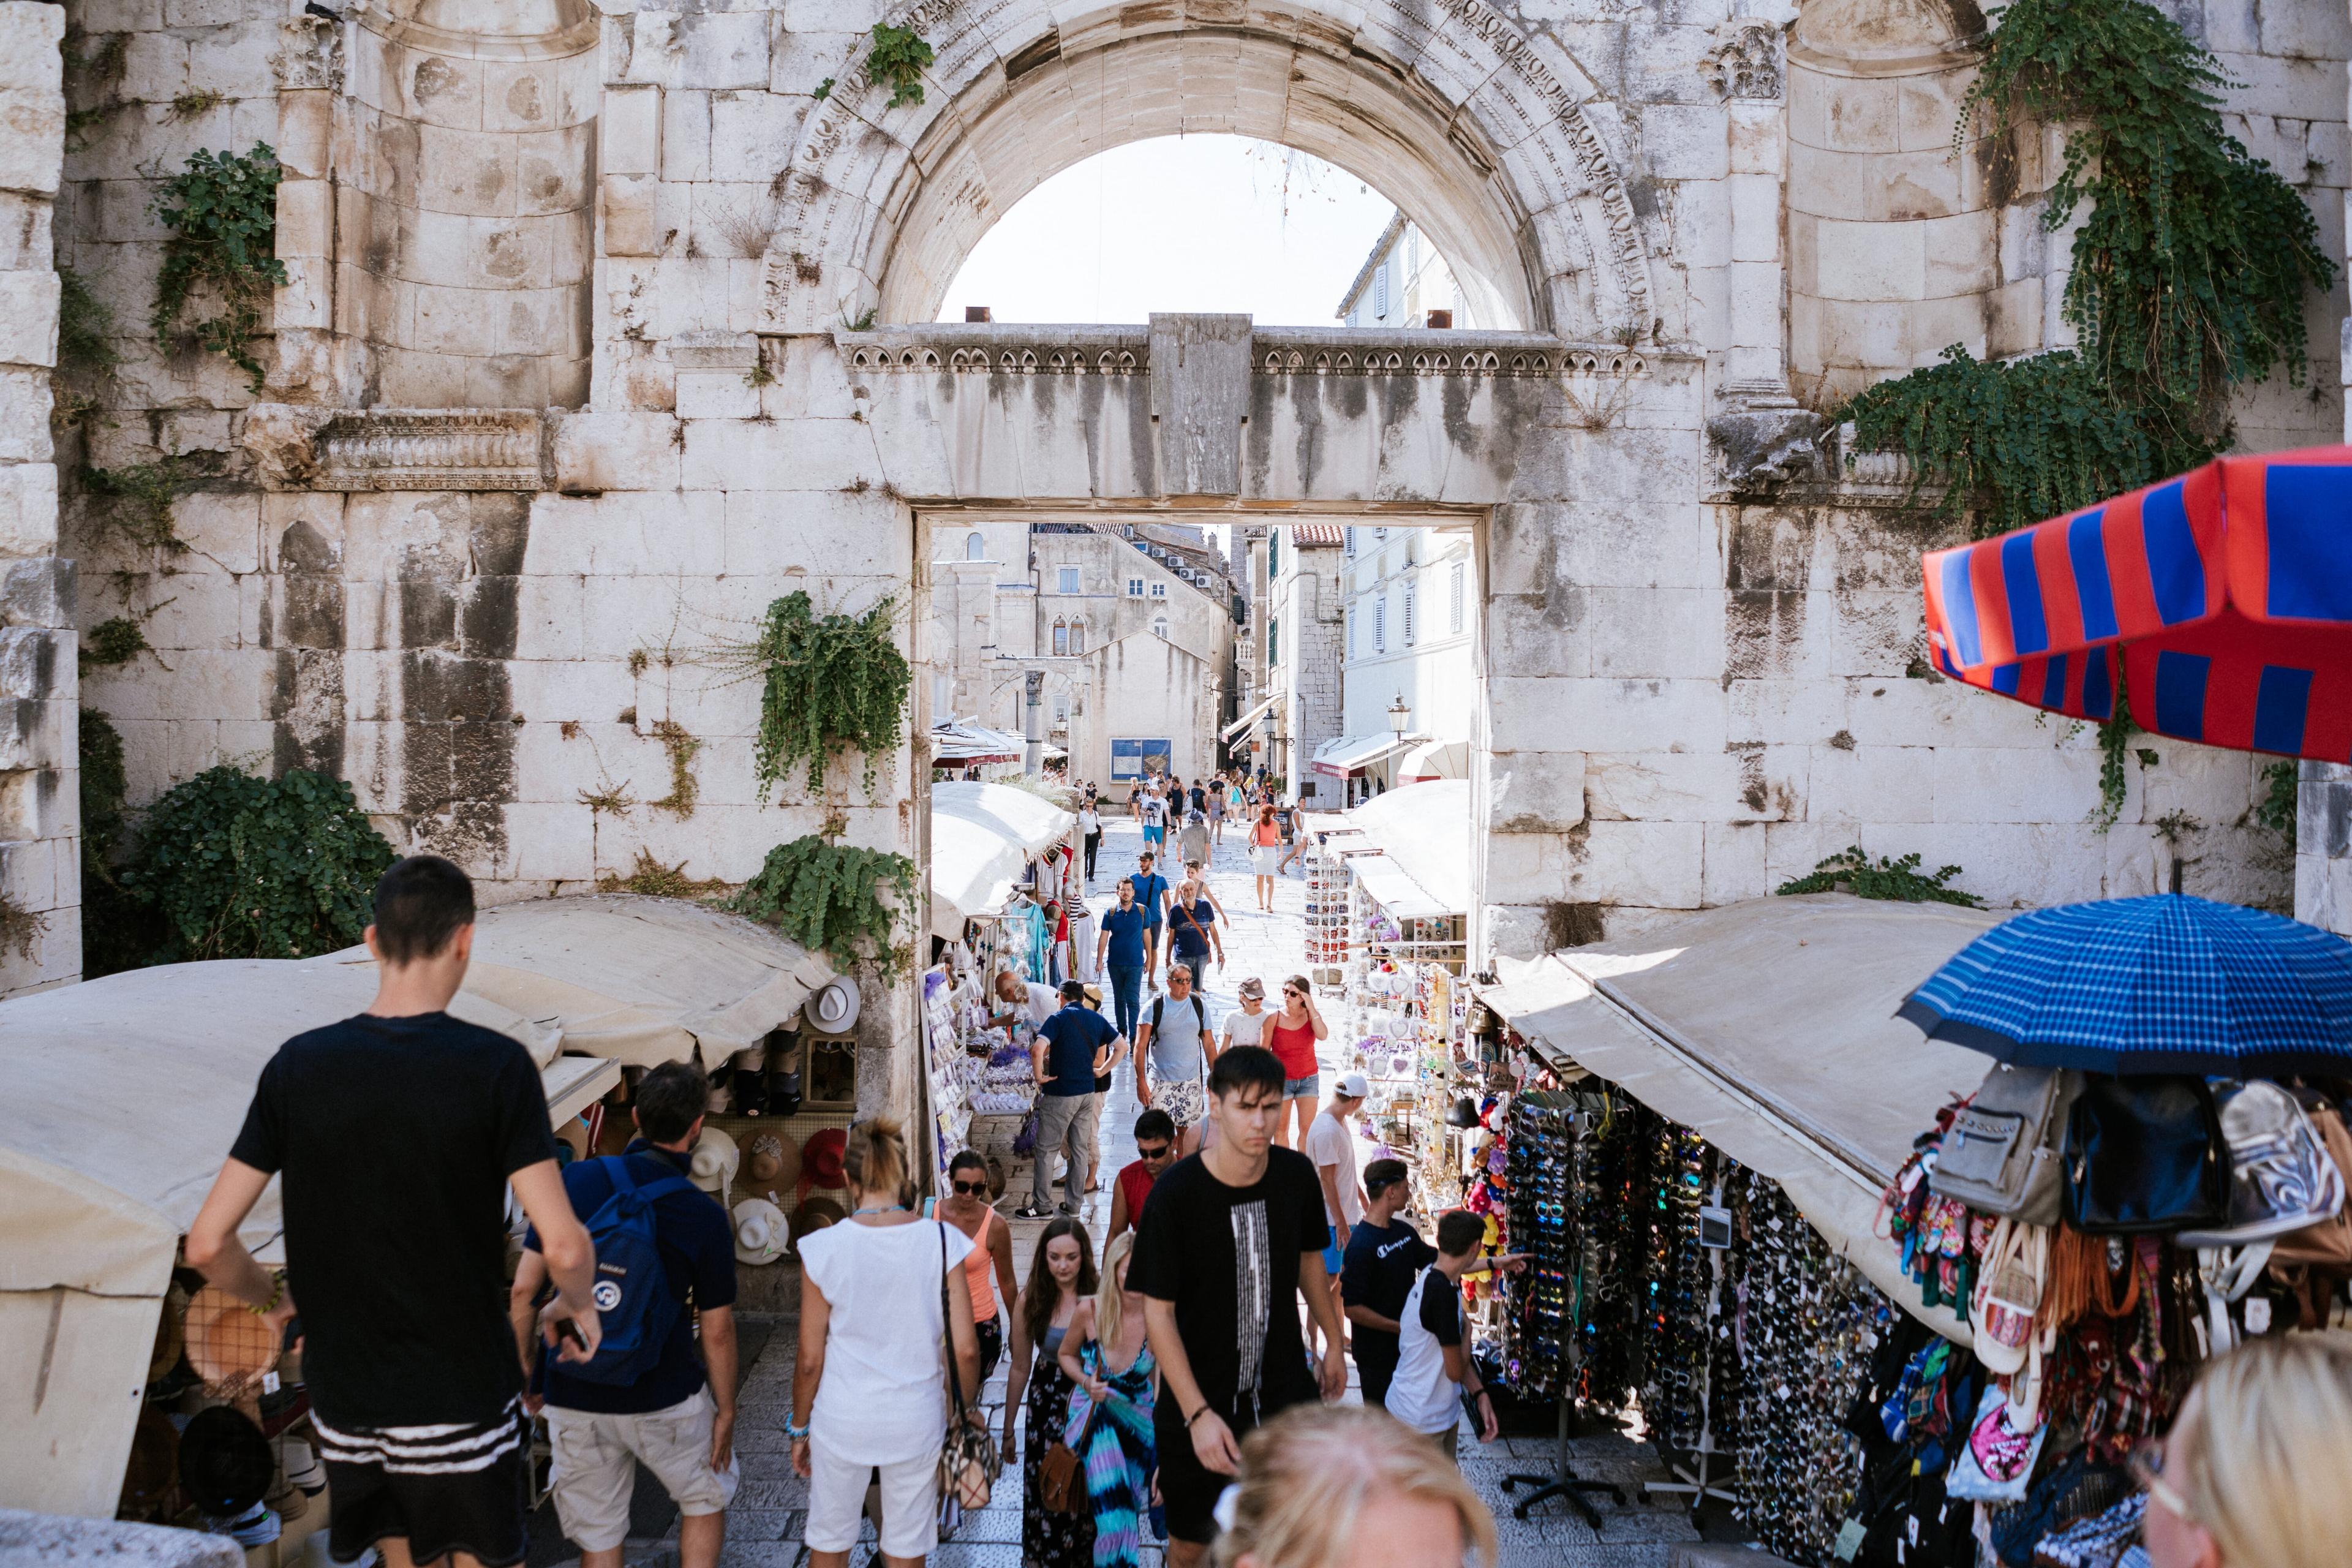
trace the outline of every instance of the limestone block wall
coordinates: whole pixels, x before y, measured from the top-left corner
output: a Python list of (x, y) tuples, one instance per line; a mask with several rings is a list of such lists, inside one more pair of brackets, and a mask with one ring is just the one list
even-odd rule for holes
[(66, 118), (62, 84), (63, 16), (56, 6), (6, 0), (0, 4), (0, 907), (7, 922), (0, 936), (0, 996), (78, 978), (80, 968), (79, 836), (73, 563), (58, 556), (58, 482), (51, 427), (51, 371), (56, 360), (59, 289), (53, 257), (52, 208), (60, 183)]
[(1275, 614), (1280, 617), (1279, 682), (1286, 696), (1276, 716), (1287, 739), (1282, 748), (1284, 790), (1295, 799), (1327, 808), (1336, 801), (1337, 792), (1312, 772), (1312, 759), (1318, 746), (1342, 734), (1342, 582), (1343, 552), (1334, 544), (1298, 545), (1295, 529), (1276, 592)]

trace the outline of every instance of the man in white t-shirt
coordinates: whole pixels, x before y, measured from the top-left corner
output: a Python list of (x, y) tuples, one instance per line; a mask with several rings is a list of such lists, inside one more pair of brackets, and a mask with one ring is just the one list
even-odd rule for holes
[[(1498, 1435), (1498, 1419), (1465, 1344), (1459, 1283), (1482, 1252), (1486, 1230), (1483, 1216), (1454, 1209), (1439, 1217), (1436, 1242), (1439, 1257), (1417, 1279), (1401, 1314), (1397, 1368), (1387, 1393), (1385, 1408), (1409, 1428), (1428, 1437), (1450, 1458), (1457, 1458), (1458, 1426), (1465, 1397), (1472, 1403), (1478, 1441), (1492, 1442)], [(1506, 1268), (1517, 1259), (1508, 1258), (1493, 1260)]]
[(1010, 970), (998, 973), (992, 986), (1003, 1009), (989, 1019), (989, 1028), (1007, 1027), (1016, 1024), (1026, 1024), (1034, 1031), (1062, 1005), (1058, 992), (1051, 986), (1027, 982)]
[(1328, 1230), (1323, 1256), (1336, 1307), (1339, 1303), (1340, 1268), (1350, 1227), (1362, 1219), (1366, 1203), (1357, 1171), (1356, 1139), (1349, 1120), (1360, 1110), (1368, 1093), (1368, 1082), (1360, 1073), (1342, 1073), (1335, 1081), (1333, 1096), (1310, 1124), (1304, 1151), (1314, 1163), (1323, 1193)]

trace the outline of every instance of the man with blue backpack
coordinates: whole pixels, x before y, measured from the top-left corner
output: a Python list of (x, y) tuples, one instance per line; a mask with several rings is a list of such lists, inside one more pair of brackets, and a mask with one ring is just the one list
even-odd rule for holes
[[(637, 1460), (659, 1479), (680, 1510), (679, 1568), (714, 1568), (725, 1541), (725, 1514), (739, 1481), (731, 1447), (736, 1412), (735, 1251), (728, 1212), (688, 1180), (689, 1163), (711, 1091), (706, 1076), (693, 1064), (671, 1061), (647, 1071), (635, 1088), (633, 1113), (639, 1135), (621, 1155), (574, 1162), (562, 1177), (573, 1207), (596, 1244), (595, 1299), (603, 1329), (602, 1344), (584, 1364), (537, 1355), (560, 1325), (541, 1325), (537, 1300), (548, 1278), (534, 1232), (528, 1237), (510, 1297), (510, 1312), (526, 1368), (539, 1366), (531, 1392), (543, 1400), (554, 1458), (551, 1486), (564, 1534), (582, 1549), (582, 1568), (620, 1568)], [(699, 1312), (701, 1355), (695, 1353), (694, 1311)]]

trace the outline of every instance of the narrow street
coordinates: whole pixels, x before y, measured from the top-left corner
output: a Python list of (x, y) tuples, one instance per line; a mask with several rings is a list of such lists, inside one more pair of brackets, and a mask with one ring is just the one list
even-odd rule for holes
[[(1672, 1542), (1697, 1540), (1677, 1498), (1643, 1495), (1640, 1481), (1668, 1479), (1648, 1447), (1614, 1436), (1579, 1439), (1570, 1446), (1579, 1474), (1625, 1487), (1626, 1504), (1598, 1498), (1604, 1526), (1598, 1535), (1559, 1501), (1540, 1505), (1526, 1521), (1512, 1518), (1502, 1479), (1510, 1472), (1549, 1473), (1555, 1447), (1550, 1437), (1509, 1436), (1491, 1445), (1462, 1442), (1462, 1469), (1495, 1513), (1507, 1568), (1560, 1564), (1664, 1568)], [(743, 1479), (730, 1518), (727, 1568), (790, 1568), (801, 1559), (800, 1532), (807, 1484), (792, 1474), (783, 1432), (791, 1409), (794, 1325), (782, 1321), (745, 1380), (737, 1440)], [(1225, 910), (1225, 963), (1211, 966), (1205, 988), (1213, 1021), (1237, 1006), (1238, 983), (1255, 974), (1277, 995), (1281, 979), (1302, 969), (1304, 884), (1297, 867), (1276, 882), (1274, 913), (1259, 913), (1241, 835), (1231, 828), (1213, 852), (1210, 886)], [(943, 1542), (930, 1561), (940, 1568), (1021, 1568), (1021, 1493), (1018, 1460), (1007, 1466), (990, 1509), (968, 1518), (952, 1542)], [(1087, 1203), (1086, 1215), (1098, 1243), (1108, 1225), (1109, 1177), (1134, 1157), (1131, 1127), (1138, 1110), (1131, 1066), (1121, 1065), (1103, 1117), (1103, 1189)], [(1123, 815), (1108, 816), (1092, 902), (1099, 909), (1136, 864), (1141, 828)], [(1025, 1163), (1010, 1172), (1006, 1195), (997, 1207), (1011, 1221), (1017, 1268), (1025, 1279), (1035, 1238), (1046, 1222), (1010, 1218), (1029, 1182)], [(1007, 1373), (1000, 1365), (983, 1394), (994, 1420), (1000, 1423)], [(1326, 1076), (1336, 1071), (1343, 1051), (1336, 1034), (1321, 1054)], [(671, 1544), (646, 1542), (631, 1562), (662, 1562)], [(1147, 1547), (1143, 1568), (1158, 1568), (1160, 1553)]]

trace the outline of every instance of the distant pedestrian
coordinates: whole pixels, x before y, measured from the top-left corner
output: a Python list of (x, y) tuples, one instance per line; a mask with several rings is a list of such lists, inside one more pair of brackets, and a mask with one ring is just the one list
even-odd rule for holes
[(1269, 803), (1259, 805), (1250, 838), (1252, 865), (1260, 912), (1272, 913), (1275, 879), (1279, 873), (1281, 834), (1273, 805)]
[(1311, 984), (1304, 975), (1294, 974), (1283, 983), (1281, 1008), (1267, 1027), (1266, 1045), (1280, 1060), (1286, 1072), (1286, 1113), (1277, 1128), (1277, 1137), (1286, 1148), (1303, 1147), (1319, 1093), (1319, 1061), (1316, 1046), (1328, 1037), (1328, 1026), (1313, 999)]
[[(378, 966), (377, 994), (363, 1014), (288, 1039), (263, 1068), (243, 1125), (184, 1241), (185, 1261), (252, 1310), (274, 1341), (300, 1307), (308, 1391), (333, 1505), (331, 1555), (350, 1563), (377, 1546), (391, 1563), (431, 1563), (457, 1552), (493, 1564), (520, 1562), (528, 1547), (523, 1507), (530, 1460), (521, 1372), (506, 1314), (509, 1187), (536, 1232), (557, 1295), (542, 1320), (547, 1342), (566, 1324), (579, 1338), (555, 1352), (565, 1363), (587, 1362), (601, 1343), (593, 1245), (564, 1189), (540, 1073), (520, 1043), (446, 1013), (470, 964), (475, 909), (470, 879), (451, 861), (426, 854), (400, 859), (379, 880), (364, 940)], [(274, 1174), (278, 1176), (289, 1276), (280, 1282), (254, 1259), (237, 1234)], [(429, 1472), (403, 1461), (422, 1444), (435, 1451)]]
[(1187, 792), (1192, 815), (1206, 816), (1209, 790), (1202, 781), (1195, 780), (1189, 787)]
[(1169, 809), (1166, 801), (1154, 790), (1146, 794), (1141, 803), (1139, 813), (1143, 827), (1143, 838), (1147, 849), (1157, 849), (1164, 847)]
[(1264, 1009), (1265, 987), (1261, 978), (1250, 976), (1241, 982), (1237, 991), (1239, 1005), (1225, 1015), (1221, 1026), (1219, 1050), (1229, 1049), (1237, 1045), (1255, 1046), (1264, 1044), (1264, 1026), (1269, 1016)]
[[(648, 1195), (664, 1300), (642, 1302), (641, 1326), (666, 1319), (654, 1358), (625, 1383), (540, 1362), (540, 1301), (549, 1273), (536, 1231), (527, 1233), (509, 1299), (509, 1313), (525, 1368), (538, 1363), (552, 1453), (551, 1489), (563, 1534), (581, 1548), (583, 1568), (620, 1568), (637, 1465), (653, 1473), (679, 1510), (679, 1568), (715, 1568), (725, 1542), (726, 1511), (738, 1487), (731, 1439), (737, 1417), (736, 1254), (728, 1212), (690, 1182), (690, 1162), (711, 1091), (707, 1077), (693, 1064), (673, 1060), (647, 1070), (632, 1093), (631, 1115), (639, 1134), (619, 1156), (574, 1161), (562, 1173), (574, 1215), (590, 1224), (625, 1189)], [(624, 1321), (618, 1310), (604, 1319), (609, 1330)]]
[(1082, 837), (1084, 861), (1084, 876), (1088, 890), (1096, 875), (1098, 852), (1103, 835), (1103, 826), (1090, 785), (1077, 816), (1077, 826)]
[(1118, 902), (1102, 915), (1097, 941), (1097, 965), (1108, 974), (1113, 997), (1116, 1027), (1123, 1035), (1133, 1038), (1137, 1025), (1140, 992), (1147, 963), (1146, 943), (1150, 930), (1146, 914), (1137, 901), (1135, 879), (1122, 877), (1118, 885)]
[(1221, 844), (1223, 828), (1229, 804), (1227, 797), (1228, 792), (1223, 779), (1213, 783), (1207, 795), (1207, 811), (1212, 844)]
[[(1486, 1443), (1499, 1436), (1496, 1414), (1465, 1342), (1460, 1279), (1479, 1259), (1485, 1242), (1486, 1219), (1465, 1210), (1452, 1210), (1440, 1216), (1437, 1227), (1437, 1258), (1418, 1278), (1400, 1314), (1399, 1359), (1384, 1407), (1409, 1428), (1430, 1438), (1448, 1458), (1456, 1458), (1459, 1426), (1466, 1399), (1476, 1411), (1476, 1438)], [(1517, 1261), (1498, 1258), (1497, 1266)]]
[(1156, 988), (1160, 950), (1171, 885), (1169, 879), (1156, 871), (1157, 858), (1149, 848), (1139, 858), (1139, 868), (1133, 879), (1136, 900), (1144, 911), (1146, 925), (1145, 946), (1145, 983)]
[(1499, 1550), (1493, 1516), (1456, 1467), (1381, 1411), (1346, 1405), (1292, 1409), (1251, 1435), (1242, 1447), (1239, 1482), (1232, 1496), (1229, 1525), (1216, 1542), (1215, 1568), (1360, 1568), (1369, 1563), (1414, 1568), (1496, 1567)]
[(1152, 1478), (1157, 1468), (1154, 1411), (1158, 1376), (1150, 1345), (1145, 1304), (1129, 1279), (1133, 1237), (1122, 1236), (1106, 1245), (1100, 1283), (1094, 1300), (1081, 1304), (1058, 1351), (1062, 1370), (1079, 1385), (1071, 1404), (1066, 1439), (1082, 1461), (1095, 1528), (1094, 1568), (1137, 1568), (1140, 1559), (1144, 1518), (1150, 1505)]
[(1302, 856), (1306, 846), (1306, 837), (1298, 830), (1297, 813), (1295, 805), (1286, 802), (1276, 806), (1276, 816), (1285, 851), (1277, 866), (1277, 874), (1285, 871)]
[(850, 1129), (843, 1160), (853, 1212), (845, 1222), (808, 1234), (798, 1241), (803, 1272), (798, 1349), (788, 1435), (793, 1471), (811, 1482), (803, 1539), (814, 1568), (847, 1568), (871, 1477), (879, 1469), (878, 1548), (886, 1559), (920, 1560), (936, 1545), (939, 1507), (937, 1475), (949, 1375), (958, 1377), (966, 1400), (977, 1400), (979, 1355), (963, 1264), (971, 1242), (952, 1226), (919, 1218), (907, 1205), (912, 1194), (907, 1143), (896, 1120), (876, 1117)]
[[(1132, 1036), (1124, 1029), (1108, 1056), (1097, 1061), (1093, 1091), (1082, 1114), (1082, 1124), (1075, 1134), (1087, 1149), (1088, 1173), (1083, 1193), (1089, 1196), (1098, 1190), (1101, 1164), (1099, 1129), (1117, 1065), (1125, 1058)], [(1104, 1013), (1102, 987), (1089, 984), (1083, 988), (1082, 1004), (1097, 1016)]]
[(1336, 1298), (1339, 1290), (1343, 1259), (1352, 1226), (1363, 1219), (1365, 1196), (1357, 1177), (1355, 1135), (1349, 1121), (1362, 1106), (1368, 1093), (1368, 1082), (1360, 1073), (1346, 1072), (1336, 1079), (1332, 1097), (1309, 1126), (1304, 1150), (1314, 1163), (1324, 1198), (1330, 1236), (1324, 1251), (1324, 1262)]
[(1195, 809), (1186, 815), (1178, 835), (1179, 860), (1187, 863), (1207, 863), (1210, 852), (1209, 819), (1204, 810)]
[(1143, 1110), (1133, 1125), (1132, 1132), (1139, 1158), (1119, 1170), (1114, 1182), (1112, 1202), (1106, 1238), (1107, 1244), (1137, 1225), (1151, 1187), (1176, 1158), (1176, 1123), (1165, 1110), (1155, 1107)]
[[(1146, 1201), (1130, 1281), (1144, 1299), (1151, 1348), (1165, 1384), (1155, 1422), (1171, 1568), (1195, 1568), (1215, 1531), (1212, 1507), (1239, 1462), (1239, 1440), (1249, 1429), (1291, 1405), (1339, 1397), (1346, 1384), (1339, 1331), (1322, 1264), (1323, 1202), (1310, 1164), (1302, 1154), (1272, 1147), (1273, 1129), (1283, 1110), (1284, 1068), (1262, 1048), (1240, 1047), (1219, 1056), (1210, 1074), (1210, 1119), (1218, 1126), (1218, 1142), (1162, 1174)], [(1319, 1372), (1309, 1372), (1297, 1304), (1301, 1294), (1328, 1340)]]
[(1365, 1207), (1361, 1222), (1351, 1227), (1340, 1275), (1343, 1312), (1351, 1324), (1350, 1341), (1363, 1400), (1367, 1405), (1383, 1405), (1397, 1365), (1401, 1316), (1415, 1282), (1438, 1255), (1415, 1227), (1399, 1216), (1410, 1199), (1408, 1168), (1400, 1159), (1381, 1158), (1363, 1167)]
[(1194, 984), (1191, 964), (1180, 961), (1171, 966), (1167, 993), (1155, 1000), (1139, 1026), (1136, 1049), (1138, 1098), (1147, 1106), (1165, 1112), (1175, 1124), (1178, 1157), (1194, 1152), (1206, 1107), (1205, 1074), (1215, 1051), (1204, 999)]
[(1065, 1437), (1070, 1398), (1076, 1385), (1060, 1366), (1059, 1350), (1074, 1317), (1099, 1286), (1090, 1239), (1082, 1220), (1061, 1215), (1046, 1223), (1034, 1251), (1028, 1281), (1013, 1317), (1013, 1355), (1009, 1365), (1002, 1450), (1008, 1462), (1015, 1449), (1013, 1424), (1016, 1410), (1025, 1411), (1023, 1464), (1023, 1563), (1025, 1568), (1091, 1568), (1093, 1554), (1092, 1510), (1081, 1506), (1058, 1512), (1044, 1507), (1041, 1470), (1048, 1450)]
[(1096, 1074), (1108, 1062), (1113, 1046), (1124, 1038), (1110, 1021), (1085, 1007), (1084, 984), (1072, 980), (1062, 987), (1063, 1006), (1044, 1023), (1032, 1050), (1033, 1072), (1040, 1091), (1036, 1100), (1038, 1132), (1033, 1153), (1031, 1197), (1016, 1214), (1021, 1217), (1044, 1218), (1050, 1211), (1050, 1178), (1055, 1153), (1067, 1155), (1062, 1213), (1077, 1215), (1092, 1172), (1093, 1152), (1086, 1139)]
[(983, 1384), (992, 1373), (1004, 1350), (1004, 1334), (999, 1321), (999, 1289), (1005, 1311), (1010, 1312), (1018, 1287), (1008, 1226), (992, 1206), (986, 1162), (979, 1153), (967, 1148), (951, 1157), (948, 1173), (949, 1192), (936, 1204), (936, 1216), (955, 1226), (973, 1243), (965, 1265)]

